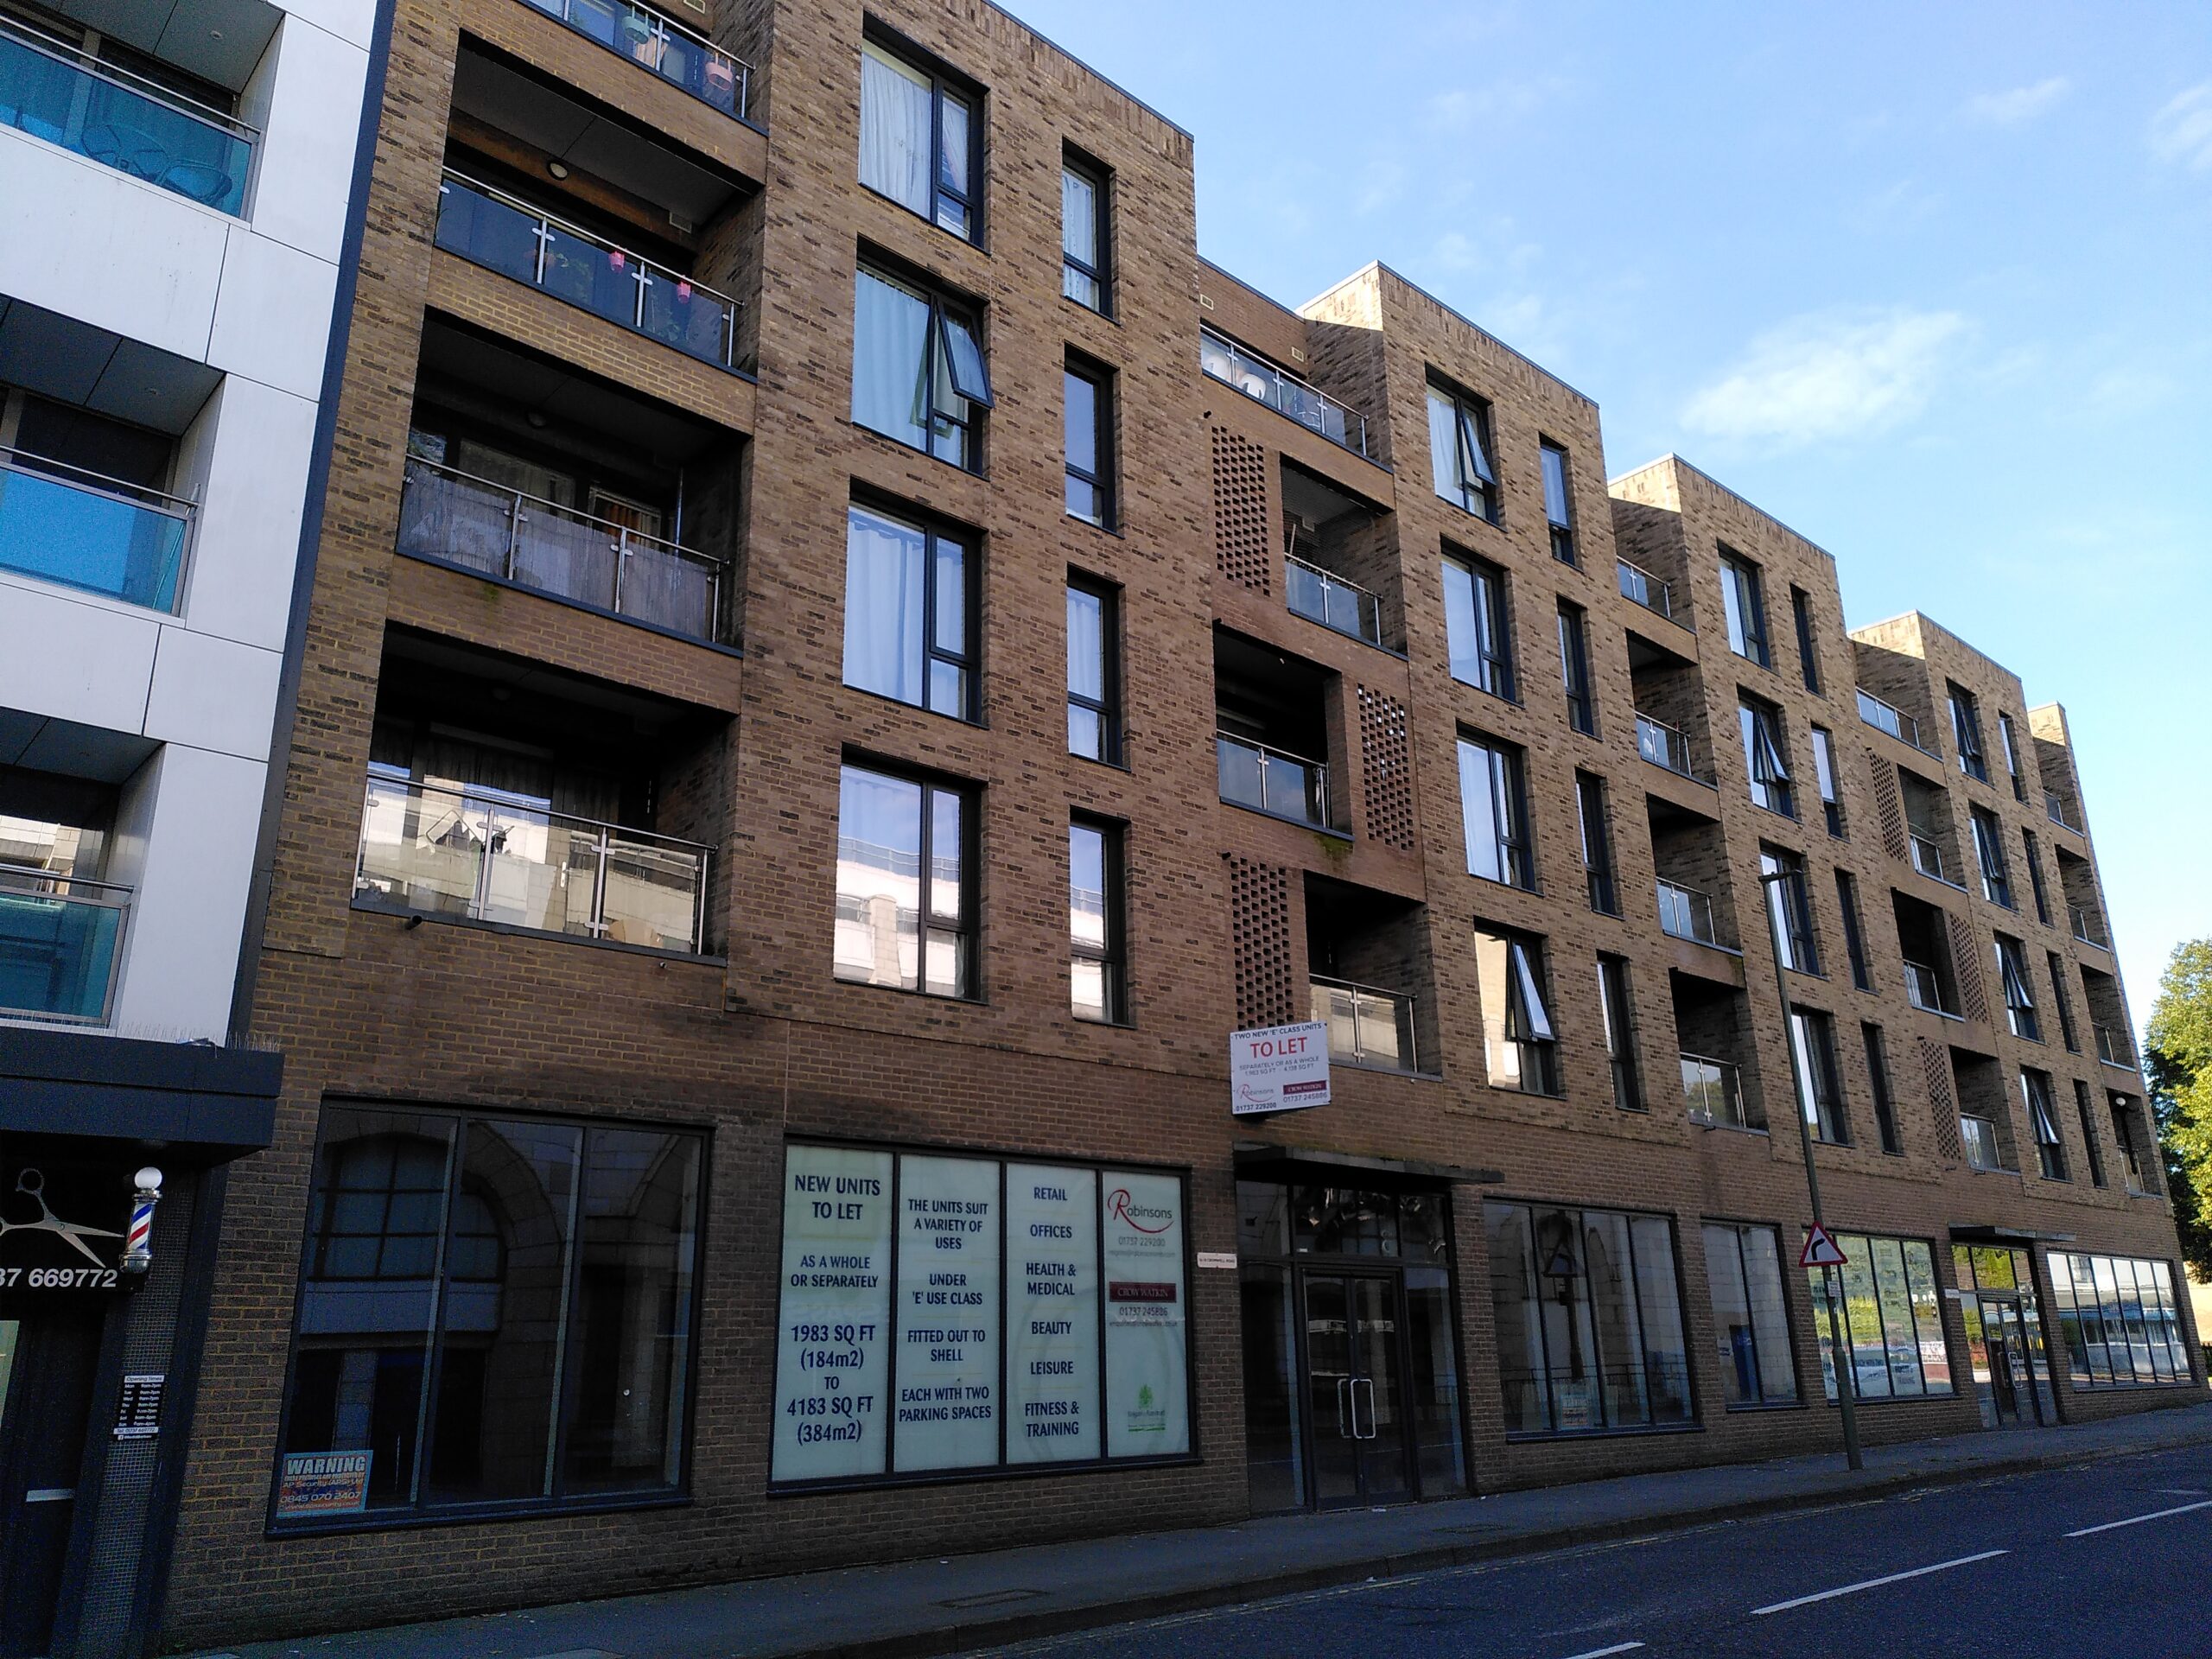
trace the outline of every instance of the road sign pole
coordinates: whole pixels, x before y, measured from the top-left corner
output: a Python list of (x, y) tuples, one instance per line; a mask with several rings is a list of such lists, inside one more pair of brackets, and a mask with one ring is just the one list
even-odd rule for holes
[[(1776, 889), (1786, 878), (1785, 873), (1778, 871), (1761, 874), (1762, 895), (1770, 921), (1770, 943), (1792, 1084), (1793, 1110), (1799, 1129), (1813, 1224), (1826, 1231), (1806, 1104), (1809, 1095), (1798, 1052), (1783, 968), (1784, 953), (1780, 925), (1785, 897)], [(1832, 1352), (1847, 1465), (1853, 1471), (1864, 1469), (1855, 1418), (1855, 1382), (1842, 1319), (1840, 1274), (1823, 1281), (1827, 1284)]]

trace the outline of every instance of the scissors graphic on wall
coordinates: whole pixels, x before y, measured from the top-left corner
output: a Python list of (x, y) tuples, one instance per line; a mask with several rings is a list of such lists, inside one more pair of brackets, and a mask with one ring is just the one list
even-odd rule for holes
[(0, 1238), (17, 1232), (41, 1232), (60, 1237), (96, 1266), (108, 1266), (86, 1241), (89, 1238), (120, 1238), (120, 1232), (61, 1220), (54, 1214), (44, 1195), (45, 1178), (42, 1170), (26, 1166), (17, 1173), (14, 1191), (16, 1195), (29, 1197), (39, 1206), (40, 1219), (30, 1222), (15, 1222), (0, 1216)]

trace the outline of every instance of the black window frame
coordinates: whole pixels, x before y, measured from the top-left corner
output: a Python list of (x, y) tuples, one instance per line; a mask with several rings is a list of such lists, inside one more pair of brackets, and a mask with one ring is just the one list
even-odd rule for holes
[(1764, 602), (1763, 572), (1758, 564), (1725, 545), (1720, 546), (1719, 555), (1724, 593), (1723, 614), (1731, 650), (1736, 656), (1772, 671), (1772, 652)]
[(2046, 926), (2053, 925), (2041, 861), (2039, 845), (2032, 830), (2024, 829), (2022, 832), (2024, 861), (2029, 874), (2032, 895), (2038, 922)]
[(1100, 515), (1094, 519), (1077, 512), (1063, 499), (1066, 516), (1112, 534), (1119, 531), (1116, 433), (1117, 416), (1118, 376), (1112, 367), (1071, 349), (1064, 363), (1064, 397), (1070, 380), (1080, 380), (1091, 386), (1093, 401), (1093, 441), (1096, 471), (1085, 471), (1065, 452), (1066, 410), (1063, 411), (1064, 459), (1066, 478), (1096, 491), (1101, 507)]
[[(1111, 191), (1114, 170), (1071, 145), (1063, 145), (1062, 173), (1080, 178), (1091, 188), (1095, 207), (1094, 238), (1099, 257), (1096, 266), (1085, 263), (1068, 249), (1065, 188), (1062, 212), (1063, 297), (1098, 315), (1112, 319), (1114, 314)], [(1067, 291), (1071, 274), (1096, 283), (1100, 298), (1096, 306)]]
[(1574, 776), (1579, 847), (1586, 877), (1590, 909), (1598, 913), (1617, 917), (1620, 911), (1611, 839), (1606, 779), (1598, 774), (1577, 768)]
[[(1739, 690), (1739, 729), (1747, 771), (1748, 791), (1754, 805), (1790, 820), (1797, 820), (1794, 776), (1789, 771), (1784, 716), (1780, 706)], [(1759, 753), (1758, 734), (1763, 732), (1772, 759), (1763, 764)]]
[[(1502, 875), (1494, 877), (1470, 868), (1469, 875), (1524, 891), (1541, 892), (1536, 870), (1534, 828), (1529, 810), (1525, 748), (1479, 730), (1462, 727), (1456, 735), (1455, 757), (1463, 791), (1467, 748), (1473, 747), (1503, 762), (1504, 776), (1501, 788), (1497, 765), (1485, 766), (1485, 785), (1491, 797), (1493, 823), (1499, 827), (1496, 844)], [(1463, 809), (1463, 853), (1467, 851)]]
[[(1816, 1143), (1843, 1147), (1853, 1145), (1846, 1098), (1835, 1050), (1833, 1014), (1823, 1009), (1792, 1003), (1790, 1007), (1788, 1039), (1796, 1051), (1801, 1072), (1796, 1104), (1800, 1112), (1811, 1111), (1806, 1121)], [(1802, 1045), (1798, 1038), (1801, 1029), (1805, 1035)]]
[[(1447, 493), (1443, 478), (1432, 479), (1433, 493), (1488, 524), (1503, 527), (1503, 502), (1495, 456), (1493, 409), (1491, 404), (1431, 372), (1427, 381), (1427, 391), (1452, 405), (1454, 468), (1457, 475), (1464, 461), (1471, 477), (1453, 477), (1454, 493)], [(1431, 426), (1429, 450), (1433, 471), (1435, 441), (1433, 427), (1435, 411), (1424, 404)], [(1479, 499), (1479, 506), (1466, 499), (1471, 493)]]
[[(922, 533), (924, 539), (919, 700), (911, 700), (846, 679), (841, 658), (840, 683), (867, 695), (972, 725), (982, 724), (981, 614), (982, 536), (973, 529), (872, 491), (856, 491), (848, 502), (849, 536), (852, 512), (859, 510)], [(940, 603), (937, 569), (940, 543), (959, 548), (961, 555), (963, 651), (954, 652), (938, 644)], [(938, 708), (931, 701), (933, 668), (940, 664), (954, 669), (961, 676), (962, 708), (955, 712)], [(849, 629), (852, 607), (849, 593), (843, 604), (844, 625)]]
[(2101, 1189), (2107, 1187), (2108, 1178), (2103, 1160), (2101, 1140), (2096, 1128), (2090, 1087), (2087, 1082), (2078, 1077), (2073, 1080), (2079, 1120), (2093, 1186)]
[(1745, 1290), (1746, 1313), (1751, 1314), (1753, 1290), (1753, 1276), (1746, 1238), (1754, 1232), (1766, 1235), (1774, 1244), (1775, 1299), (1781, 1313), (1781, 1332), (1784, 1344), (1784, 1371), (1789, 1385), (1786, 1394), (1767, 1389), (1767, 1366), (1760, 1357), (1756, 1317), (1753, 1320), (1750, 1357), (1758, 1379), (1758, 1398), (1735, 1402), (1724, 1401), (1724, 1411), (1731, 1413), (1787, 1409), (1800, 1407), (1803, 1402), (1796, 1369), (1794, 1322), (1790, 1315), (1787, 1284), (1790, 1276), (1779, 1228), (1769, 1224), (1702, 1217), (1700, 1225), (1707, 1260), (1708, 1306), (1713, 1309), (1717, 1330), (1719, 1313), (1710, 1268), (1713, 1233), (1726, 1232), (1735, 1254), (1738, 1281)]
[[(1569, 454), (1565, 446), (1548, 438), (1540, 438), (1539, 448), (1550, 550), (1554, 560), (1572, 567), (1579, 565), (1579, 555), (1575, 539)], [(1555, 471), (1560, 517), (1554, 516), (1552, 494)]]
[(1886, 1155), (1902, 1155), (1903, 1149), (1888, 1063), (1885, 1033), (1878, 1024), (1862, 1020), (1862, 1040), (1880, 1150)]
[(1102, 698), (1095, 698), (1077, 693), (1070, 681), (1065, 699), (1071, 711), (1080, 709), (1096, 715), (1102, 731), (1100, 753), (1093, 755), (1076, 747), (1071, 735), (1069, 753), (1118, 768), (1126, 768), (1122, 752), (1121, 643), (1122, 588), (1117, 585), (1072, 568), (1068, 572), (1065, 590), (1068, 600), (1080, 593), (1099, 601)]
[(1547, 1098), (1564, 1097), (1558, 1023), (1551, 1013), (1545, 940), (1540, 936), (1478, 919), (1475, 925), (1478, 944), (1486, 937), (1503, 945), (1506, 964), (1505, 1007), (1499, 1014), (1503, 1042), (1514, 1048), (1522, 1084), (1519, 1087), (1496, 1080), (1491, 1071), (1487, 1012), (1484, 1020), (1484, 1084), (1499, 1090)]
[[(836, 984), (951, 1002), (981, 1004), (986, 1001), (982, 973), (982, 888), (980, 862), (982, 785), (973, 781), (864, 752), (848, 750), (840, 758), (841, 792), (843, 772), (852, 770), (918, 786), (922, 791), (917, 839), (919, 890), (917, 925), (917, 982), (912, 985), (888, 985), (842, 976), (837, 972), (834, 941), (836, 896), (833, 878), (831, 977)], [(928, 887), (934, 878), (935, 798), (942, 793), (958, 799), (961, 810), (959, 893), (960, 914), (957, 925), (949, 929), (933, 919)], [(927, 957), (931, 934), (951, 931), (967, 988), (948, 992), (929, 989)], [(842, 842), (844, 829), (841, 810), (836, 834)]]
[(1848, 840), (1840, 791), (1840, 769), (1833, 733), (1829, 728), (1814, 722), (1808, 725), (1808, 741), (1814, 759), (1816, 793), (1821, 801), (1827, 831), (1832, 839)]
[(1598, 718), (1588, 662), (1586, 612), (1584, 607), (1562, 597), (1558, 602), (1558, 625), (1563, 680), (1570, 726), (1580, 734), (1594, 738), (1599, 735)]
[[(1779, 934), (1785, 956), (1783, 966), (1789, 971), (1816, 977), (1823, 976), (1810, 897), (1807, 861), (1796, 852), (1770, 843), (1761, 843), (1758, 849), (1763, 905), (1768, 914), (1770, 938), (1775, 935), (1777, 903), (1780, 920)], [(1780, 876), (1780, 880), (1768, 880), (1770, 874)]]
[(2041, 1174), (2044, 1179), (2059, 1182), (2070, 1180), (2050, 1074), (2039, 1069), (2023, 1066), (2019, 1072), (2024, 1103), (2033, 1139), (2037, 1147)]
[[(986, 175), (984, 169), (988, 92), (982, 86), (947, 63), (870, 20), (862, 31), (863, 52), (869, 45), (931, 82), (930, 204), (925, 213), (860, 179), (861, 188), (979, 250), (985, 248), (985, 217), (982, 188)], [(971, 183), (965, 194), (952, 186), (947, 176), (944, 111), (948, 92), (965, 103), (968, 123), (968, 176)], [(956, 201), (966, 214), (966, 230), (944, 223), (943, 202)]]
[(1998, 715), (2000, 739), (2014, 798), (2023, 804), (2028, 799), (2025, 780), (2021, 768), (2015, 724), (2009, 714), (2000, 709)]
[[(1093, 962), (1101, 966), (1105, 1011), (1101, 1017), (1087, 1014), (1074, 1006), (1071, 978), (1071, 1016), (1081, 1023), (1127, 1027), (1133, 1024), (1128, 991), (1126, 919), (1126, 823), (1078, 810), (1070, 814), (1071, 962)], [(1079, 829), (1101, 836), (1101, 857), (1104, 887), (1102, 895), (1104, 940), (1095, 950), (1076, 937), (1072, 921), (1074, 891), (1072, 837)]]
[(1615, 1106), (1622, 1111), (1645, 1112), (1649, 1109), (1642, 1090), (1635, 1035), (1637, 1023), (1635, 1013), (1631, 965), (1627, 957), (1600, 951), (1597, 958), (1601, 1021), (1607, 1048)]
[(1993, 935), (2000, 995), (2005, 1004), (2008, 1027), (2012, 1035), (2027, 1041), (2043, 1042), (2039, 1014), (2034, 1004), (2024, 945), (2020, 941), (2001, 932)]
[(1835, 872), (1838, 905), (1842, 924), (1848, 964), (1854, 988), (1871, 993), (1874, 988), (1868, 957), (1865, 949), (1855, 875), (1840, 867)]
[(1486, 639), (1487, 649), (1480, 639), (1471, 654), (1479, 677), (1469, 680), (1451, 668), (1454, 657), (1448, 592), (1445, 609), (1446, 629), (1446, 659), (1454, 680), (1509, 702), (1518, 702), (1509, 577), (1505, 569), (1495, 563), (1447, 543), (1440, 557), (1440, 582), (1446, 567), (1456, 567), (1468, 577), (1474, 623)]
[(1821, 692), (1811, 594), (1793, 583), (1789, 589), (1795, 630), (1801, 668), (1801, 677), (1806, 690), (1817, 695)]
[(2082, 1052), (2070, 1001), (2066, 991), (2064, 959), (2056, 951), (2047, 951), (2047, 969), (2051, 984), (2054, 1007), (2058, 1016), (2063, 1043), (2068, 1052), (2076, 1053)]
[[(989, 422), (973, 411), (995, 410), (995, 397), (990, 386), (983, 304), (942, 287), (932, 279), (863, 245), (855, 260), (855, 284), (863, 275), (925, 302), (929, 309), (925, 361), (919, 371), (927, 377), (928, 442), (919, 445), (862, 421), (855, 409), (852, 424), (907, 449), (927, 454), (973, 475), (985, 476), (985, 442)], [(963, 331), (974, 349), (982, 380), (971, 389), (963, 389), (958, 353), (952, 349), (956, 329)], [(856, 289), (852, 357), (853, 396), (856, 404), (860, 391), (861, 324)], [(941, 419), (959, 435), (961, 453), (957, 457), (940, 452), (935, 423)], [(957, 418), (939, 408), (940, 398), (947, 394), (969, 406), (969, 415)]]
[(1994, 813), (1979, 804), (1968, 804), (1970, 833), (1977, 855), (1977, 865), (1985, 899), (2004, 909), (2018, 911), (2005, 858), (2002, 824)]
[(1964, 774), (1986, 784), (1990, 781), (1981, 734), (1976, 699), (1971, 691), (1953, 682), (1947, 682), (1947, 696), (1960, 769)]

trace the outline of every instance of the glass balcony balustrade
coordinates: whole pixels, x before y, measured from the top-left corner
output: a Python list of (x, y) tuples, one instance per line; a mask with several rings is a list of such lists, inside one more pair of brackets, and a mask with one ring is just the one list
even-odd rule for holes
[(2133, 1070), (2135, 1064), (2133, 1046), (2126, 1033), (2099, 1023), (2093, 1027), (2099, 1057), (2105, 1063)]
[(1944, 1000), (1940, 976), (1932, 966), (1907, 960), (1903, 963), (1908, 1001), (1913, 1007), (1942, 1015), (1956, 1018), (1955, 1011), (1948, 1007)]
[(1714, 925), (1713, 909), (1710, 897), (1704, 892), (1662, 879), (1656, 884), (1659, 918), (1662, 931), (1672, 937), (1716, 947), (1719, 944)]
[(702, 361), (725, 367), (733, 366), (737, 302), (690, 278), (537, 209), (522, 200), (448, 170), (442, 181), (435, 238), (437, 246)]
[(1209, 329), (1201, 329), (1201, 367), (1205, 373), (1279, 411), (1337, 444), (1364, 457), (1368, 453), (1365, 418), (1324, 393)]
[(118, 67), (90, 60), (79, 48), (16, 18), (0, 13), (0, 123), (233, 217), (243, 215), (259, 136), (256, 129)]
[(1223, 733), (1217, 736), (1218, 787), (1223, 801), (1325, 829), (1329, 824), (1327, 769), (1323, 764), (1297, 757), (1252, 741)]
[(105, 1024), (111, 1017), (131, 892), (129, 887), (31, 867), (0, 863), (0, 1017), (35, 1019), (87, 1025)]
[(714, 107), (741, 119), (747, 114), (750, 66), (691, 29), (654, 10), (624, 0), (525, 0), (574, 29)]
[(1916, 720), (1861, 688), (1855, 688), (1859, 712), (1864, 722), (1916, 748), (1925, 750), (1921, 741)]
[(171, 613), (180, 601), (193, 513), (189, 502), (22, 451), (0, 448), (0, 568)]
[(1637, 749), (1640, 756), (1651, 763), (1694, 781), (1704, 782), (1693, 767), (1687, 735), (1680, 729), (1640, 712), (1635, 717)]
[(1624, 558), (1617, 559), (1618, 590), (1624, 598), (1661, 616), (1672, 620), (1671, 586), (1667, 581)]
[(1909, 835), (1910, 861), (1914, 868), (1921, 874), (1946, 885), (1958, 886), (1949, 872), (1940, 845), (1932, 836), (1917, 830), (1910, 830)]
[(1748, 1128), (1738, 1068), (1733, 1062), (1684, 1052), (1680, 1054), (1681, 1073), (1687, 1111), (1691, 1121), (1708, 1127)]
[(1310, 981), (1309, 1019), (1327, 1025), (1331, 1058), (1351, 1065), (1412, 1072), (1419, 1069), (1414, 1020), (1414, 999), (1409, 995), (1316, 975)]
[(694, 954), (703, 950), (709, 849), (696, 843), (548, 810), (543, 803), (492, 789), (437, 785), (385, 773), (379, 767), (368, 779), (355, 888), (357, 900), (374, 907), (498, 924), (524, 930)]
[(2006, 1170), (1997, 1127), (1991, 1120), (1971, 1115), (1962, 1115), (1960, 1119), (1961, 1144), (1969, 1166), (1978, 1171), (1999, 1172)]
[(1287, 557), (1286, 588), (1287, 607), (1294, 613), (1370, 644), (1381, 644), (1379, 600), (1373, 593), (1295, 556)]

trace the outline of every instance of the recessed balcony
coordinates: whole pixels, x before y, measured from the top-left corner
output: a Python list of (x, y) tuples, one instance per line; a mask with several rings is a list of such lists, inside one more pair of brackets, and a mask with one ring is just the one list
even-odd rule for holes
[(1662, 879), (1656, 883), (1661, 931), (1672, 937), (1720, 949), (1711, 896), (1695, 888)]
[(1641, 758), (1652, 764), (1694, 782), (1710, 785), (1711, 780), (1700, 776), (1693, 766), (1688, 736), (1682, 730), (1639, 711), (1635, 717), (1637, 751)]
[(1941, 845), (1932, 836), (1916, 830), (1909, 831), (1909, 844), (1912, 866), (1918, 873), (1949, 886), (1960, 886), (1946, 864)]
[(162, 493), (43, 456), (0, 447), (0, 568), (169, 613), (177, 609), (193, 518), (192, 504)]
[(1325, 764), (1278, 750), (1253, 740), (1222, 732), (1217, 734), (1218, 785), (1222, 800), (1273, 816), (1322, 828), (1329, 827), (1328, 769)]
[(1211, 330), (1201, 328), (1201, 366), (1204, 372), (1284, 415), (1332, 442), (1363, 457), (1369, 455), (1365, 418), (1313, 386)]
[(1906, 960), (1902, 963), (1908, 1001), (1913, 1007), (1946, 1018), (1955, 1019), (1961, 1017), (1946, 1001), (1941, 978), (1936, 968), (1929, 964)]
[(1685, 1052), (1679, 1055), (1683, 1096), (1688, 1119), (1702, 1127), (1744, 1128), (1757, 1128), (1747, 1117), (1739, 1069), (1732, 1061)]
[(1327, 1025), (1331, 1059), (1353, 1065), (1412, 1072), (1419, 1071), (1414, 999), (1408, 995), (1316, 975), (1310, 981), (1309, 1019)]
[(1617, 564), (1618, 590), (1623, 597), (1660, 616), (1673, 620), (1675, 615), (1671, 584), (1658, 575), (1625, 558), (1618, 558)]
[(1922, 743), (1918, 723), (1915, 717), (1861, 688), (1855, 688), (1858, 709), (1863, 722), (1925, 753), (1932, 753)]
[(1998, 1127), (1993, 1120), (1977, 1116), (1962, 1114), (1960, 1118), (1961, 1139), (1967, 1162), (1973, 1170), (1986, 1173), (2009, 1173)]
[(2125, 1031), (2099, 1023), (2093, 1027), (2099, 1057), (2103, 1063), (2132, 1071), (2135, 1069), (2136, 1062), (2133, 1044)]
[(2082, 827), (2077, 816), (2070, 816), (2066, 800), (2056, 791), (2046, 789), (2044, 794), (2046, 815), (2050, 822), (2077, 834), (2082, 833)]
[(2109, 950), (2109, 944), (2101, 918), (2094, 912), (2082, 906), (2069, 905), (2069, 913), (2072, 933), (2076, 939), (2101, 950)]
[(122, 959), (122, 940), (133, 891), (129, 887), (53, 870), (0, 862), (0, 1018), (29, 1019), (94, 1026), (109, 1022)]
[(746, 118), (748, 105), (750, 66), (693, 30), (659, 12), (628, 0), (524, 0), (575, 30), (713, 107), (738, 118)]

